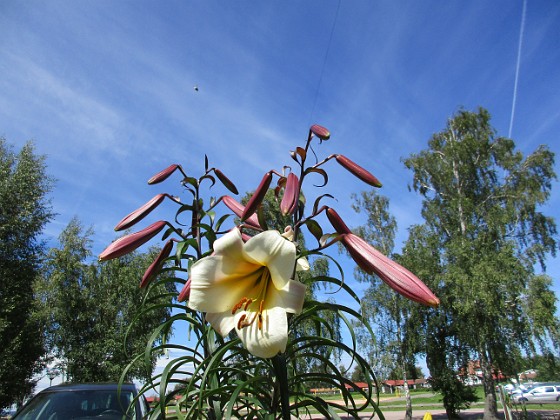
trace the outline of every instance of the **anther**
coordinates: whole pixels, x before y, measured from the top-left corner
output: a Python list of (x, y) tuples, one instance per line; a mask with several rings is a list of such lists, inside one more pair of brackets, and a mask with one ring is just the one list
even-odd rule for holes
[[(246, 297), (243, 297), (232, 309), (232, 315), (236, 313), (245, 303), (246, 302), (249, 300), (251, 300)], [(246, 311), (246, 306), (245, 309)]]
[(247, 326), (243, 324), (246, 318), (246, 314), (242, 314), (238, 321), (237, 328), (239, 330), (240, 330), (245, 326)]

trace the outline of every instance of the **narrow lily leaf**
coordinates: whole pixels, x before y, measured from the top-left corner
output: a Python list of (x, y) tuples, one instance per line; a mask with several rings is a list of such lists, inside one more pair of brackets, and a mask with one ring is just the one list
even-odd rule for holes
[(334, 209), (330, 208), (329, 207), (326, 211), (327, 217), (329, 220), (332, 226), (335, 228), (336, 232), (340, 234), (344, 234), (351, 233), (351, 231), (338, 214)]
[[(199, 181), (197, 178), (188, 176), (184, 178), (183, 182), (184, 186), (185, 184), (189, 184), (193, 186), (193, 187), (197, 187), (199, 185)], [(207, 177), (214, 181), (213, 182), (213, 183), (215, 182), (212, 177), (208, 176), (204, 176), (200, 179)]]
[(306, 158), (307, 153), (305, 149), (301, 147), (298, 146), (295, 152), (303, 159), (301, 160), (305, 160)]
[(339, 154), (335, 156), (336, 161), (342, 166), (358, 178), (369, 185), (380, 188), (382, 185), (377, 178), (368, 171), (346, 157)]
[(261, 203), (271, 183), (272, 179), (272, 172), (270, 171), (264, 175), (262, 180), (249, 201), (246, 206), (241, 216), (241, 220), (244, 221), (252, 215), (254, 214), (257, 208)]
[(174, 241), (169, 240), (164, 246), (156, 258), (151, 264), (145, 272), (142, 279), (140, 284), (140, 288), (144, 288), (157, 274), (162, 266), (164, 261), (170, 254), (172, 250)]
[[(205, 179), (209, 179), (211, 182), (210, 188), (214, 186), (216, 181), (214, 177), (210, 175), (207, 174), (203, 176), (198, 180), (195, 181), (199, 184)], [(195, 186), (197, 185), (191, 182), (191, 185)], [(197, 178), (188, 178), (194, 180)]]
[(325, 127), (315, 124), (310, 127), (310, 132), (312, 133), (320, 139), (323, 140), (328, 140), (330, 137), (330, 132)]
[(148, 184), (153, 185), (151, 184), (156, 184), (161, 182), (168, 178), (179, 166), (178, 164), (173, 164), (151, 177), (148, 181)]
[(266, 219), (263, 210), (261, 206), (259, 206), (256, 211), (256, 214), (254, 214), (250, 217), (256, 216), (258, 221), (259, 226), (261, 226), (263, 231), (269, 230), (268, 229), (267, 221)]
[(329, 194), (325, 194), (316, 198), (316, 199), (313, 206), (313, 215), (316, 215), (327, 208), (329, 208), (325, 206), (321, 206), (321, 208), (319, 208), (320, 202), (324, 197), (333, 198), (335, 198), (331, 195)]
[(320, 168), (319, 168), (310, 167), (305, 170), (306, 175), (310, 173), (316, 173), (322, 176), (323, 178), (323, 184), (319, 185), (314, 185), (317, 187), (324, 187), (328, 182), (328, 177), (327, 172)]
[(118, 258), (131, 252), (145, 243), (159, 233), (165, 226), (168, 223), (164, 221), (159, 221), (138, 232), (127, 235), (116, 240), (107, 247), (99, 256), (99, 260), (102, 261)]
[(312, 219), (308, 219), (305, 223), (308, 229), (313, 236), (319, 241), (323, 235), (323, 231), (319, 223)]
[(280, 206), (281, 213), (285, 216), (286, 215), (291, 215), (294, 213), (298, 203), (299, 191), (299, 181), (298, 177), (294, 173), (290, 173), (287, 178), (286, 184), (283, 197)]
[(136, 210), (132, 212), (125, 217), (115, 226), (114, 230), (118, 231), (127, 229), (134, 225), (141, 220), (160, 204), (167, 195), (168, 194), (158, 194), (142, 206)]
[(237, 195), (238, 191), (236, 187), (232, 181), (223, 174), (220, 170), (216, 169), (215, 168), (215, 173), (218, 178), (227, 189), (233, 193)]

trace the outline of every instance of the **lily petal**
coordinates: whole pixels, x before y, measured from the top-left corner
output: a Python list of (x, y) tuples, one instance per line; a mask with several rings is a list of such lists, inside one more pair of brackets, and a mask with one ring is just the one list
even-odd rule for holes
[(282, 289), (292, 276), (295, 267), (294, 265), (296, 254), (296, 248), (293, 243), (283, 238), (278, 231), (270, 230), (257, 235), (246, 242), (244, 249), (248, 258), (263, 266), (267, 266), (269, 270), (274, 284), (277, 289)]
[(269, 358), (276, 356), (279, 352), (284, 352), (286, 348), (288, 337), (288, 325), (286, 313), (282, 308), (274, 307), (263, 311), (263, 325), (261, 329), (256, 322), (238, 331), (239, 336), (244, 345), (250, 353), (258, 357)]

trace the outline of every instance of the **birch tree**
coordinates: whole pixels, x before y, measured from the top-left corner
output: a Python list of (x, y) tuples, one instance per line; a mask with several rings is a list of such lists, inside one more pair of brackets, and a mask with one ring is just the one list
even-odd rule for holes
[[(549, 199), (552, 183), (557, 178), (554, 169), (554, 154), (544, 145), (525, 157), (512, 140), (498, 136), (491, 124), (489, 112), (481, 108), (474, 112), (461, 110), (448, 121), (446, 127), (429, 140), (428, 148), (405, 159), (405, 166), (413, 172), (412, 188), (423, 196), (422, 215), (424, 220), (422, 241), (428, 244), (430, 252), (425, 261), (408, 254), (409, 260), (416, 260), (416, 265), (410, 268), (418, 274), (424, 264), (431, 264), (431, 273), (424, 279), (441, 300), (440, 308), (426, 323), (428, 336), (439, 343), (428, 348), (428, 363), (454, 355), (452, 369), (459, 369), (466, 356), (478, 359), (482, 367), (485, 396), (485, 420), (497, 418), (497, 406), (493, 374), (511, 372), (517, 358), (524, 352), (529, 353), (544, 349), (538, 347), (550, 345), (558, 347), (558, 319), (554, 318), (555, 306), (536, 322), (524, 322), (538, 315), (529, 309), (546, 297), (550, 306), (550, 293), (533, 294), (536, 270), (545, 270), (546, 257), (556, 252), (556, 226), (554, 220), (542, 212), (541, 207)], [(427, 252), (412, 241), (406, 250), (409, 254)], [(539, 287), (549, 290), (550, 286), (540, 281)]]

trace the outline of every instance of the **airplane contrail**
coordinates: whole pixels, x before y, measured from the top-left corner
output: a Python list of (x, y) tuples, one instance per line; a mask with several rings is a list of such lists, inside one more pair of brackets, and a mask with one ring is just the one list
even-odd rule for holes
[(512, 107), (509, 127), (508, 138), (511, 138), (516, 105), (517, 97), (518, 83), (520, 67), (521, 53), (525, 22), (527, 4), (527, 0), (524, 0), (523, 3), (522, 15), (518, 48), (516, 67), (514, 85), (513, 94)]

